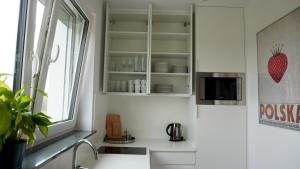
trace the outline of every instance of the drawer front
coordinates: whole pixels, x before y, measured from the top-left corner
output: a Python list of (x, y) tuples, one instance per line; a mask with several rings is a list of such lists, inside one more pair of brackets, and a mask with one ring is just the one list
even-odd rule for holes
[(162, 165), (160, 164), (169, 165), (174, 165), (178, 164), (183, 165), (194, 165), (195, 163), (195, 153), (193, 152), (152, 152), (151, 155), (151, 164), (155, 164)]
[(156, 165), (152, 166), (151, 164), (151, 169), (195, 169), (195, 166), (193, 165)]

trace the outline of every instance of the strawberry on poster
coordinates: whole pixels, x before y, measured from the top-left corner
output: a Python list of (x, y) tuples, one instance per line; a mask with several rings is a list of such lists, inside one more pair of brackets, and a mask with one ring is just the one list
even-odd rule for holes
[[(289, 14), (280, 19), (259, 32), (257, 34), (258, 65), (259, 95), (259, 112), (260, 122), (264, 123), (265, 121), (273, 122), (267, 124), (274, 125), (284, 125), (278, 127), (300, 128), (300, 53), (300, 7)], [(291, 124), (297, 124), (295, 125), (289, 125)]]

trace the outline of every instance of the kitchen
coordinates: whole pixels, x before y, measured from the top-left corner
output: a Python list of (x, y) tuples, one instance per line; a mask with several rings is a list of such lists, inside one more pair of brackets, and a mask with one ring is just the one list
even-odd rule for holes
[[(288, 0), (284, 1), (276, 0), (180, 0), (153, 0), (149, 1), (119, 0), (112, 0), (105, 2), (101, 0), (91, 0), (87, 1), (76, 1), (84, 12), (89, 21), (89, 30), (87, 35), (86, 54), (78, 95), (77, 118), (75, 128), (82, 131), (98, 131), (88, 138), (96, 147), (113, 145), (102, 141), (107, 133), (106, 128), (107, 113), (115, 113), (120, 114), (122, 128), (127, 130), (136, 139), (135, 143), (118, 145), (122, 147), (146, 147), (146, 155), (100, 154), (98, 162), (94, 160), (92, 151), (84, 145), (78, 149), (77, 164), (89, 168), (95, 167), (101, 169), (111, 168), (184, 169), (198, 168), (202, 169), (258, 169), (262, 168), (287, 169), (297, 168), (298, 144), (300, 137), (296, 131), (282, 129), (259, 124), (257, 47), (256, 36), (257, 32), (294, 10), (300, 5), (300, 0)], [(197, 77), (193, 72), (230, 72), (243, 73), (246, 84), (242, 94), (244, 103), (237, 105), (196, 105)], [(119, 92), (110, 92), (111, 88), (110, 73), (117, 77), (123, 80), (124, 75), (111, 71), (111, 65), (107, 63), (108, 52), (115, 51), (126, 51), (126, 48), (146, 50), (146, 53), (132, 54), (132, 61), (124, 61), (134, 65), (135, 55), (141, 55), (145, 57), (144, 61), (147, 73), (127, 76), (136, 76), (147, 81), (145, 94), (126, 94)], [(151, 62), (152, 56), (166, 53), (163, 49), (172, 54), (177, 53), (177, 57), (169, 59), (173, 66), (179, 64), (182, 56), (190, 58), (184, 60), (188, 67), (188, 71), (178, 76), (167, 74), (159, 75), (159, 71), (155, 73), (151, 69), (155, 70), (155, 62)], [(142, 13), (144, 18), (136, 26), (135, 34), (128, 35), (123, 33), (127, 27), (121, 21), (118, 27), (118, 17), (111, 21), (106, 19), (110, 10), (119, 10), (126, 13), (128, 9)], [(69, 148), (36, 168), (72, 168), (73, 149)], [(166, 132), (166, 127), (173, 122), (181, 123), (182, 133), (185, 141), (171, 142)], [(165, 81), (175, 84), (173, 90), (177, 94), (165, 95), (157, 92), (155, 83)], [(164, 27), (178, 34), (167, 34), (174, 40), (179, 39), (180, 43), (172, 42), (170, 46), (162, 46), (160, 40), (168, 37), (158, 34), (164, 31)], [(189, 16), (185, 18), (163, 18), (163, 12)], [(133, 36), (129, 42), (116, 41), (118, 36)], [(115, 37), (109, 49), (106, 45), (108, 39), (107, 34)], [(181, 23), (168, 27), (163, 24), (174, 20)], [(110, 33), (106, 25), (112, 25)], [(56, 129), (63, 131), (63, 127)], [(119, 18), (126, 20), (125, 16)], [(49, 133), (52, 139), (51, 132), (51, 127)], [(152, 37), (155, 43), (151, 43)], [(111, 53), (117, 55), (122, 55), (118, 53)]]

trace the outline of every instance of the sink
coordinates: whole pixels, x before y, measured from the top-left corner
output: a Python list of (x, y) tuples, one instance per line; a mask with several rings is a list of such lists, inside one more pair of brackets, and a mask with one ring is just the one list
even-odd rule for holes
[(102, 147), (98, 148), (98, 153), (101, 154), (123, 154), (140, 155), (146, 155), (146, 151), (147, 152), (145, 147), (121, 147), (105, 146), (100, 146)]

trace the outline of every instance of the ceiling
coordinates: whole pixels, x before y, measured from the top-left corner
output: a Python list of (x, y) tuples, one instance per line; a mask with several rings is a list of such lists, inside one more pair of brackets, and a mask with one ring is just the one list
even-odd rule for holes
[(187, 10), (191, 4), (195, 4), (201, 6), (235, 6), (244, 7), (248, 0), (107, 0), (111, 5), (113, 8), (132, 9), (147, 9), (146, 4), (151, 3), (152, 3), (153, 7), (153, 9), (158, 10)]

